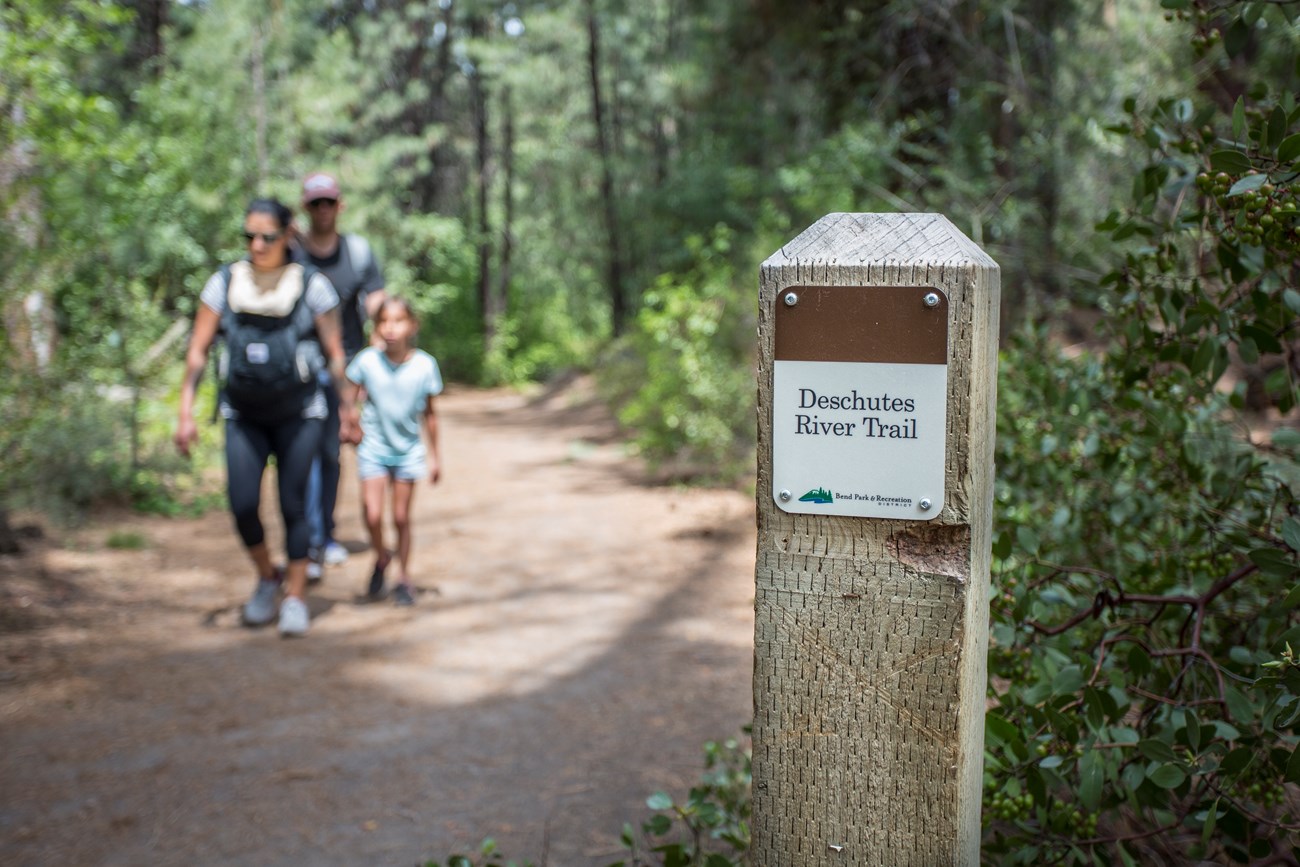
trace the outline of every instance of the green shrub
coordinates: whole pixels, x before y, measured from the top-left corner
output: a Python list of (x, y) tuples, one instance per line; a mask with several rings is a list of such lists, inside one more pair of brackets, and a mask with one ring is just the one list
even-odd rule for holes
[(1278, 435), (1261, 451), (1231, 421), (1230, 395), (1190, 391), (1177, 368), (1136, 378), (1104, 353), (1063, 356), (1044, 332), (1017, 334), (1003, 356), (1000, 384), (990, 678), (997, 707), (986, 716), (985, 854), (1003, 863), (1176, 863), (1184, 857), (1247, 862), (1296, 836), (1282, 786), (1300, 780), (1296, 723), (1300, 718), (1300, 673), (1289, 651), (1300, 638), (1296, 617), (1300, 520), (1294, 515), (1300, 436)]
[(616, 404), (620, 421), (632, 430), (635, 444), (652, 465), (676, 477), (716, 480), (734, 479), (752, 467), (754, 438), (754, 336), (756, 325), (751, 274), (739, 280), (730, 257), (730, 232), (720, 226), (708, 242), (697, 238), (688, 243), (695, 265), (683, 275), (662, 275), (646, 295), (632, 332), (607, 353), (598, 371), (603, 391)]
[(705, 771), (699, 784), (691, 789), (685, 801), (678, 803), (668, 793), (658, 792), (647, 798), (647, 806), (656, 813), (641, 824), (641, 837), (626, 823), (620, 840), (630, 854), (628, 859), (614, 863), (609, 867), (647, 867), (658, 863), (668, 867), (734, 867), (746, 863), (751, 842), (750, 821), (752, 810), (752, 753), (747, 741), (748, 727), (745, 740), (729, 739), (723, 742), (710, 742), (705, 745)]

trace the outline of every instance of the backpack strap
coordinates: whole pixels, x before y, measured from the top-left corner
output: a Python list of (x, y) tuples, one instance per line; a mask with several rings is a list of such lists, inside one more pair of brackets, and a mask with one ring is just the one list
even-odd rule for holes
[(301, 262), (300, 266), (302, 270), (302, 289), (294, 308), (290, 315), (295, 317), (295, 324), (299, 329), (299, 339), (310, 339), (319, 342), (318, 337), (315, 332), (315, 322), (307, 303), (307, 296), (310, 283), (313, 277), (322, 273), (319, 269), (307, 262)]
[(218, 334), (228, 334), (233, 326), (233, 315), (229, 302), (229, 292), (232, 276), (231, 264), (227, 263), (222, 263), (217, 271), (223, 282), (225, 296), (220, 317)]
[[(221, 358), (224, 348), (219, 348), (218, 351), (209, 353), (214, 381), (217, 385), (218, 393), (213, 402), (209, 423), (215, 424), (219, 417), (222, 398), (222, 363)], [(230, 323), (227, 318), (229, 314), (228, 293), (231, 277), (231, 271), (229, 263), (223, 263), (219, 267), (217, 272), (223, 281), (224, 291), (227, 296), (223, 301), (216, 338), (219, 342), (225, 334), (229, 333)]]
[(358, 235), (346, 233), (343, 237), (348, 249), (349, 258), (354, 271), (359, 275), (370, 267), (372, 260), (372, 252), (368, 240)]

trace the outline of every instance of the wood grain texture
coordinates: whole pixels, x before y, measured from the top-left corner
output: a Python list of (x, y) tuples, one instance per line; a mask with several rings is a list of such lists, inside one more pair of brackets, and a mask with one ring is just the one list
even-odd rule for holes
[[(756, 865), (973, 865), (978, 863), (987, 640), (999, 290), (999, 266), (945, 218), (934, 214), (828, 214), (760, 266), (758, 438), (753, 856)], [(937, 286), (949, 297), (948, 420), (945, 460), (946, 503), (937, 519), (925, 522), (788, 514), (771, 500), (774, 314), (780, 293), (789, 286)]]

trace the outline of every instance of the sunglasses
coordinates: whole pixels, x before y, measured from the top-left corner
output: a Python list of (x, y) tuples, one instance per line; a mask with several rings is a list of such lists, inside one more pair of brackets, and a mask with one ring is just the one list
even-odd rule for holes
[(245, 230), (242, 233), (246, 243), (252, 243), (255, 238), (260, 238), (265, 244), (273, 244), (280, 240), (283, 236), (283, 232), (269, 233), (262, 233), (250, 232)]
[(329, 198), (321, 198), (310, 201), (306, 204), (309, 209), (314, 209), (321, 206), (332, 207), (337, 206), (337, 200)]

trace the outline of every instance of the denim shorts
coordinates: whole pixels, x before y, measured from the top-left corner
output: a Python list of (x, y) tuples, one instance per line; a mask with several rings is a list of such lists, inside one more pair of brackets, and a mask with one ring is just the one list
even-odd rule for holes
[(357, 464), (360, 478), (364, 480), (373, 478), (388, 477), (396, 481), (417, 482), (427, 476), (427, 466), (424, 454), (420, 453), (403, 457), (397, 465), (387, 465), (365, 455), (358, 450), (357, 455)]

